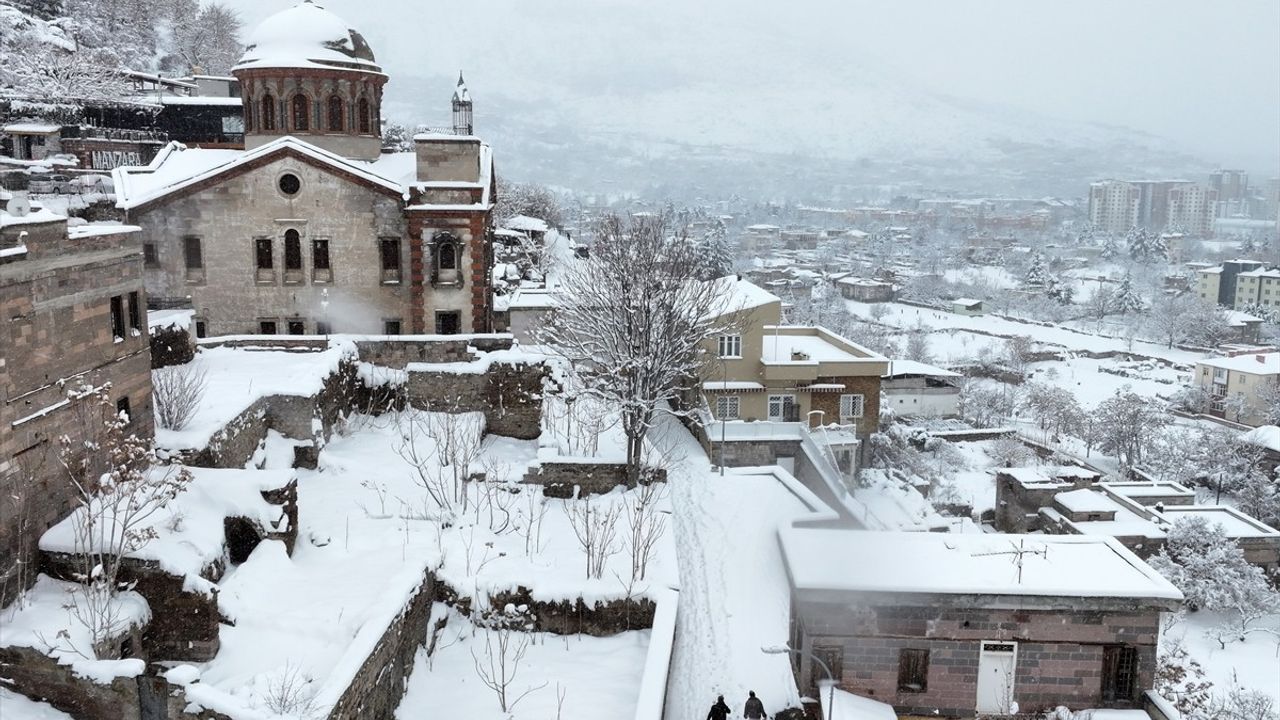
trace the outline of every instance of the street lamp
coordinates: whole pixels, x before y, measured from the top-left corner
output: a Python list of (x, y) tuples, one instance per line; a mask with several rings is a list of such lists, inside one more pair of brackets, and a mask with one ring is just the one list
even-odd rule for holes
[(761, 651), (766, 654), (790, 654), (806, 656), (818, 663), (824, 671), (830, 684), (829, 698), (827, 705), (826, 719), (831, 720), (833, 711), (834, 699), (834, 691), (836, 683), (833, 674), (828, 666), (821, 658), (809, 651), (793, 649), (784, 645), (782, 646), (767, 646), (761, 647)]

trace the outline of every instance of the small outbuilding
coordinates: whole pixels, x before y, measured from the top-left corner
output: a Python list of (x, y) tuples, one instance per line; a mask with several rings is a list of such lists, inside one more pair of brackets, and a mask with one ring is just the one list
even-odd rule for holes
[(952, 301), (951, 307), (953, 313), (962, 315), (975, 316), (980, 316), (985, 314), (984, 304), (982, 300), (967, 298), (959, 298)]

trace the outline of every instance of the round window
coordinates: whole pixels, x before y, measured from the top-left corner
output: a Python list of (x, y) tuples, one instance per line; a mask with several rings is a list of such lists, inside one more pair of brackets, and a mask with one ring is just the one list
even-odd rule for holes
[(278, 186), (281, 192), (287, 195), (293, 195), (299, 192), (301, 185), (300, 179), (295, 175), (290, 173), (280, 177)]

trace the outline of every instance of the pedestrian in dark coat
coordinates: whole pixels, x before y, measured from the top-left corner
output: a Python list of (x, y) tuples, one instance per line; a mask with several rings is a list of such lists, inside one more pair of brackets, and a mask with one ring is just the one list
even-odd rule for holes
[(707, 720), (726, 720), (729, 716), (730, 710), (729, 706), (725, 703), (723, 696), (721, 694), (718, 698), (716, 703), (712, 705), (707, 716)]
[(743, 716), (748, 720), (766, 720), (767, 716), (762, 703), (753, 691), (749, 691), (749, 697), (744, 705)]

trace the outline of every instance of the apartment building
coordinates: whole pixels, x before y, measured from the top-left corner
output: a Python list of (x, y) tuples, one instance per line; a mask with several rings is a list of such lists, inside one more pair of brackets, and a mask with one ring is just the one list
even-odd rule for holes
[(1198, 361), (1194, 373), (1194, 382), (1208, 393), (1211, 399), (1210, 414), (1256, 427), (1265, 423), (1269, 411), (1280, 399), (1277, 387), (1280, 383), (1280, 351), (1244, 354), (1232, 357), (1212, 358)]

